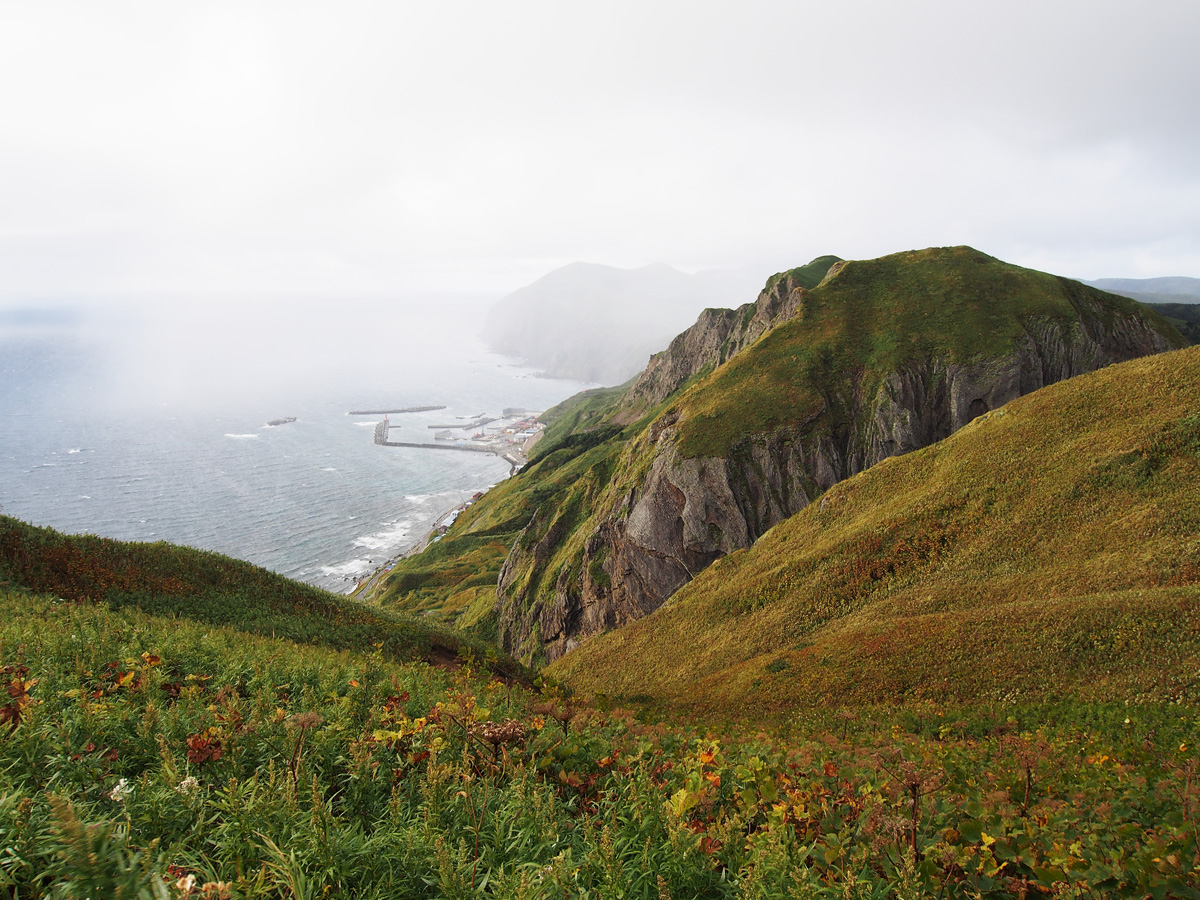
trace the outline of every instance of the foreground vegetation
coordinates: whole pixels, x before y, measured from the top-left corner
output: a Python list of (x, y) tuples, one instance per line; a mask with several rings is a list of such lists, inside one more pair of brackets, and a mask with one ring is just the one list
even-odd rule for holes
[(0, 741), (0, 883), (9, 897), (555, 897), (822, 897), (1199, 896), (1200, 854), (1196, 832), (1198, 718), (1191, 706), (1135, 703), (949, 708), (925, 703), (903, 711), (863, 707), (822, 714), (774, 733), (724, 732), (641, 722), (627, 711), (580, 706), (551, 687), (539, 695), (479, 675), (468, 660), (458, 671), (386, 661), (380, 653), (340, 652), (122, 609), (8, 591), (0, 597), (0, 644), (7, 690)]
[(491, 646), (475, 638), (404, 615), (372, 607), (283, 577), (262, 568), (214, 553), (167, 544), (116, 541), (88, 535), (66, 535), (0, 515), (0, 588), (15, 587), (71, 600), (103, 601), (115, 607), (133, 607), (152, 613), (217, 625), (227, 625), (244, 632), (340, 649), (369, 650), (375, 646), (388, 658), (400, 661), (421, 660), (436, 663), (457, 658), (461, 652), (489, 658), (491, 665), (506, 677), (529, 680), (529, 672), (509, 659), (488, 652)]

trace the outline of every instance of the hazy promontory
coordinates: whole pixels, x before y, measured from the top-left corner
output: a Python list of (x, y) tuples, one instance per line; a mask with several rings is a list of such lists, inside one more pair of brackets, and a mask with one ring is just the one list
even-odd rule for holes
[(493, 350), (520, 358), (551, 375), (602, 384), (619, 384), (641, 371), (651, 354), (663, 348), (672, 337), (690, 325), (704, 308), (733, 306), (760, 287), (765, 274), (749, 270), (709, 270), (688, 274), (661, 263), (630, 270), (578, 261), (556, 270), (499, 300), (488, 313), (484, 338)]

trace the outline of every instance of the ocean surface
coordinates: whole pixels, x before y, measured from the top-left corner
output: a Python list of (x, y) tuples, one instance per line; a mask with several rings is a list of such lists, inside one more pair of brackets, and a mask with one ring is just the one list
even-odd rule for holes
[[(163, 540), (224, 553), (339, 593), (426, 535), (442, 512), (509, 476), (509, 464), (492, 455), (376, 446), (372, 439), (377, 416), (349, 416), (349, 410), (444, 405), (447, 409), (392, 416), (392, 440), (430, 441), (431, 427), (515, 407), (542, 412), (585, 386), (542, 377), (511, 359), (488, 353), (477, 333), (488, 305), (482, 298), (429, 296), (361, 299), (332, 298), (205, 305), (194, 299), (112, 306), (95, 302), (29, 305), (0, 311), (0, 512), (66, 532), (145, 541)], [(272, 427), (265, 423), (284, 416), (297, 421)]]

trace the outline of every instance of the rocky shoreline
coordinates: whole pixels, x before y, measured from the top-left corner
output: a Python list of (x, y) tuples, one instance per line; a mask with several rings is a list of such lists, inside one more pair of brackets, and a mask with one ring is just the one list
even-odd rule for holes
[(371, 573), (356, 583), (353, 589), (348, 592), (349, 596), (362, 600), (370, 600), (382, 580), (400, 560), (414, 556), (424, 551), (432, 541), (444, 534), (459, 514), (467, 509), (481, 498), (486, 491), (479, 491), (468, 500), (460, 503), (442, 513), (434, 522), (430, 530), (420, 539), (386, 560)]
[[(348, 595), (361, 600), (370, 600), (374, 595), (382, 580), (400, 560), (417, 555), (425, 550), (431, 542), (446, 532), (457, 516), (483, 497), (488, 488), (475, 493), (471, 498), (448, 509), (437, 518), (428, 532), (422, 538), (386, 560), (369, 574), (355, 583)], [(540, 431), (524, 442), (520, 449), (523, 463), (545, 432)]]

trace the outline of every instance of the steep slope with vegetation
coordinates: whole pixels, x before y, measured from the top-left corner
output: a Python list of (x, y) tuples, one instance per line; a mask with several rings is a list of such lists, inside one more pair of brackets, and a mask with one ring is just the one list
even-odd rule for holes
[(807, 265), (771, 277), (755, 302), (744, 304), (735, 309), (707, 309), (699, 317), (695, 324), (674, 338), (666, 350), (655, 354), (627, 392), (622, 397), (618, 419), (631, 422), (640, 413), (659, 404), (693, 378), (710, 371), (753, 343), (777, 323), (792, 317), (798, 310), (807, 290), (814, 288), (823, 280), (833, 265), (841, 260), (835, 256), (822, 256)]
[(1045, 701), (1069, 696), (1186, 701), (1200, 700), (1200, 410), (1200, 347), (1117, 365), (1037, 392), (978, 418), (948, 440), (878, 466), (831, 489), (815, 504), (700, 575), (658, 612), (618, 631), (591, 639), (549, 670), (583, 691), (657, 699), (675, 707), (756, 714), (797, 708), (923, 700), (954, 704), (977, 698)]
[(526, 531), (532, 521), (545, 525), (539, 543), (553, 542), (577, 529), (583, 512), (591, 510), (608, 484), (627, 441), (641, 432), (668, 396), (750, 344), (776, 323), (792, 315), (805, 290), (819, 283), (838, 257), (826, 256), (800, 268), (772, 277), (756, 302), (733, 309), (709, 309), (665, 351), (655, 355), (642, 375), (623, 386), (583, 391), (542, 415), (547, 431), (522, 473), (488, 492), (483, 499), (458, 517), (449, 532), (421, 553), (399, 561), (370, 598), (385, 606), (422, 614), (494, 641), (499, 635), (501, 605), (497, 601), (496, 586), (510, 551), (520, 537), (527, 545), (536, 531)]
[(706, 374), (697, 371), (684, 387), (647, 411), (641, 399), (617, 410), (611, 421), (626, 422), (629, 408), (644, 416), (645, 428), (623, 432), (625, 444), (602, 492), (588, 497), (589, 516), (564, 516), (552, 509), (530, 521), (504, 564), (497, 587), (502, 647), (521, 657), (558, 658), (584, 638), (647, 615), (712, 562), (751, 543), (772, 526), (803, 509), (832, 485), (888, 457), (905, 453), (941, 440), (980, 414), (1048, 384), (1116, 362), (1178, 346), (1184, 342), (1164, 319), (1133, 302), (1056, 277), (1011, 266), (968, 248), (947, 248), (835, 264), (819, 285), (808, 291), (787, 274), (771, 280), (757, 306), (791, 310), (755, 341)]
[(492, 641), (497, 639), (496, 587), (500, 571), (514, 544), (535, 516), (578, 516), (605, 484), (625, 439), (639, 427), (634, 425), (624, 429), (606, 422), (616, 403), (627, 389), (629, 385), (583, 391), (541, 416), (547, 427), (529, 462), (520, 473), (489, 490), (480, 500), (458, 516), (449, 531), (420, 554), (399, 560), (370, 599), (381, 606), (416, 613)]

